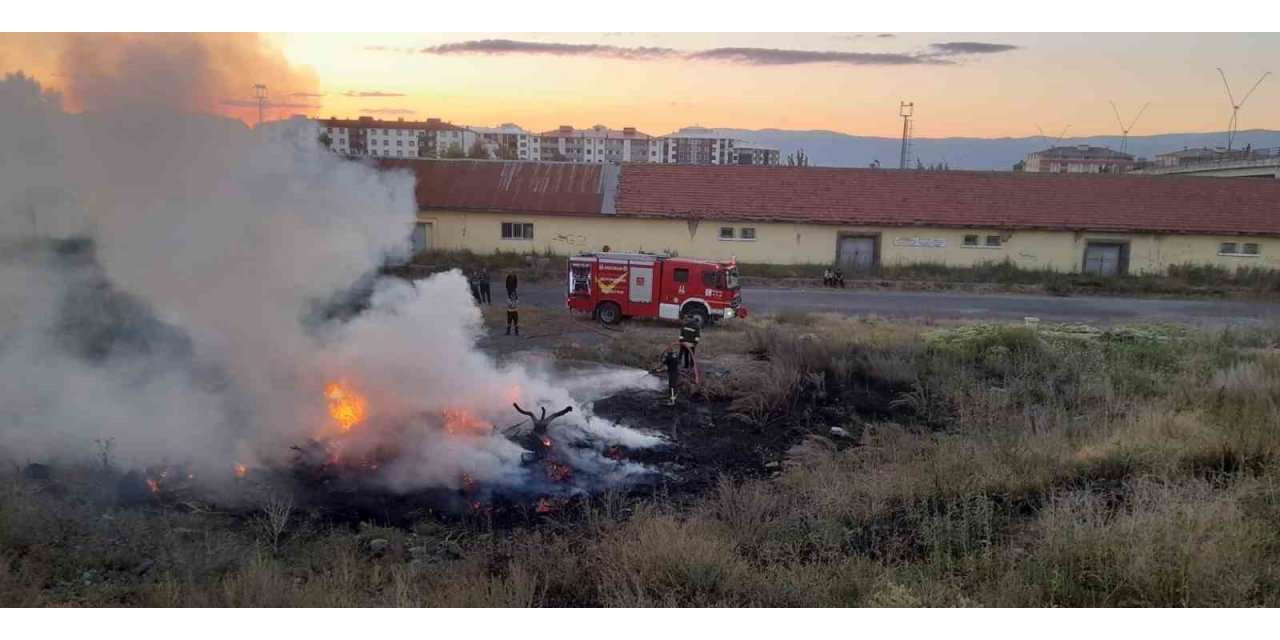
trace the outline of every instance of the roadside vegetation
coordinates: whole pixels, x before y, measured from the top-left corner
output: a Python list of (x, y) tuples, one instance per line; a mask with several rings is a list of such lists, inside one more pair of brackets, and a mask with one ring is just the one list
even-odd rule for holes
[[(1146, 297), (1227, 299), (1280, 299), (1280, 270), (1255, 267), (1229, 268), (1211, 265), (1172, 265), (1164, 273), (1105, 277), (1040, 269), (1026, 269), (1005, 261), (983, 263), (969, 267), (958, 267), (926, 263), (881, 266), (870, 276), (846, 275), (846, 286), (853, 288), (883, 288), (909, 290), (960, 290), (1035, 293), (1058, 295), (1104, 295)], [(785, 265), (739, 263), (740, 272), (748, 282), (770, 285), (820, 286), (823, 272), (829, 264)]]
[[(880, 266), (872, 275), (858, 276), (846, 274), (846, 287), (906, 290), (943, 290), (1048, 294), (1215, 299), (1280, 299), (1280, 270), (1248, 266), (1235, 269), (1212, 265), (1171, 265), (1164, 273), (1105, 277), (1043, 269), (1023, 269), (1009, 261), (992, 261), (964, 268), (928, 263)], [(467, 270), (488, 269), (492, 277), (504, 276), (509, 272), (516, 272), (527, 282), (555, 282), (566, 269), (566, 256), (549, 253), (521, 252), (501, 252), (482, 254), (463, 251), (431, 251), (416, 256), (411, 264), (390, 269), (412, 278), (452, 268)], [(823, 273), (831, 265), (821, 264), (782, 265), (738, 262), (739, 271), (747, 285), (820, 287)]]
[[(732, 403), (744, 433), (783, 428), (815, 406), (839, 406), (842, 435), (819, 429), (794, 444), (771, 473), (748, 468), (695, 497), (634, 499), (610, 493), (526, 527), (496, 528), (484, 521), (424, 521), (410, 528), (335, 525), (266, 496), (253, 520), (185, 507), (121, 507), (102, 476), (114, 472), (109, 450), (95, 463), (57, 469), (46, 481), (14, 467), (0, 484), (0, 605), (310, 606), (379, 605), (498, 606), (554, 605), (975, 606), (1278, 606), (1280, 598), (1280, 328), (1192, 329), (1174, 326), (1111, 327), (929, 324), (791, 313), (716, 326), (707, 331), (699, 354), (713, 371), (698, 401)], [(590, 346), (560, 345), (559, 357), (651, 366), (671, 327), (630, 323), (618, 337)], [(885, 405), (848, 403), (870, 389), (894, 390)]]

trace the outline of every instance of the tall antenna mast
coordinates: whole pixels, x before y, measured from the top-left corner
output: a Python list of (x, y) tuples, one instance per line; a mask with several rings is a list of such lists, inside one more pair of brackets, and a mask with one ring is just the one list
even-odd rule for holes
[(1231, 151), (1234, 139), (1238, 126), (1238, 114), (1239, 110), (1251, 95), (1266, 77), (1270, 75), (1269, 71), (1263, 73), (1241, 100), (1237, 103), (1233, 96), (1228, 82), (1222, 69), (1217, 68), (1224, 84), (1229, 100), (1232, 106), (1232, 114), (1229, 122), (1228, 131), (1227, 152)]
[(267, 98), (267, 85), (263, 84), (254, 84), (255, 94), (258, 104), (258, 124), (261, 125), (264, 119), (264, 109)]
[(903, 126), (902, 141), (900, 155), (899, 169), (906, 169), (908, 160), (910, 155), (911, 133), (911, 119), (913, 115), (913, 111), (914, 103), (900, 102), (900, 115), (903, 119)]
[(1118, 109), (1113, 101), (1110, 102), (1118, 123), (1122, 131), (1122, 141), (1120, 147), (1120, 152), (1125, 154), (1127, 147), (1127, 137), (1129, 132), (1133, 127), (1149, 105), (1149, 103), (1146, 103), (1126, 128), (1119, 113)]

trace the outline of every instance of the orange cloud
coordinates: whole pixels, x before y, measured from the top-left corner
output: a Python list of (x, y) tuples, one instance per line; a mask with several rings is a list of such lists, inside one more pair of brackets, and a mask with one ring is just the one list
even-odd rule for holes
[[(252, 122), (257, 119), (254, 84), (267, 84), (269, 95), (319, 95), (319, 81), (312, 69), (292, 66), (280, 52), (257, 34), (180, 34), (150, 33), (146, 34), (34, 34), (0, 38), (0, 71), (25, 70), (46, 85), (64, 93), (64, 106), (73, 111), (158, 106), (219, 114)], [(267, 110), (314, 111), (318, 106), (296, 101), (267, 101)]]

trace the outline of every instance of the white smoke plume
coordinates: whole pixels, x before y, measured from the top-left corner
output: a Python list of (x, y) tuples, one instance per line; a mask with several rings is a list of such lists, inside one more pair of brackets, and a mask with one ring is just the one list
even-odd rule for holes
[[(123, 464), (189, 463), (204, 477), (229, 476), (235, 464), (277, 464), (289, 458), (289, 446), (314, 438), (338, 436), (345, 454), (395, 447), (397, 457), (382, 473), (396, 489), (458, 486), (463, 475), (495, 485), (522, 484), (521, 448), (484, 426), (508, 427), (519, 420), (510, 403), (554, 409), (575, 403), (570, 387), (525, 367), (500, 367), (474, 346), (483, 326), (462, 277), (454, 271), (414, 283), (389, 279), (377, 282), (368, 310), (345, 321), (325, 320), (316, 310), (406, 248), (416, 209), (413, 177), (341, 159), (320, 149), (315, 123), (296, 121), (251, 130), (238, 121), (180, 111), (188, 105), (112, 103), (78, 116), (64, 113), (57, 97), (26, 76), (10, 76), (0, 83), (0, 450), (0, 458), (25, 461), (84, 456), (108, 440)], [(607, 461), (597, 452), (605, 445), (650, 446), (659, 440), (594, 418), (580, 407), (551, 428), (558, 448), (575, 466), (613, 478), (640, 470)], [(338, 381), (367, 399), (367, 418), (348, 433), (338, 433), (326, 405), (325, 385)], [(118, 52), (121, 64), (156, 65), (152, 50)], [(642, 375), (613, 373), (613, 388), (644, 384)], [(465, 414), (465, 426), (450, 434), (446, 411)], [(121, 94), (102, 85), (110, 78), (93, 80), (105, 96)]]

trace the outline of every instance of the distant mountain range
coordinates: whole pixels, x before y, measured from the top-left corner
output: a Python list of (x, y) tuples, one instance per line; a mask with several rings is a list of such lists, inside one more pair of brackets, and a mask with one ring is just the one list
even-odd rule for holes
[[(878, 159), (882, 168), (897, 168), (901, 139), (851, 135), (828, 131), (714, 129), (722, 135), (780, 149), (784, 163), (787, 156), (802, 148), (814, 166), (866, 167)], [(987, 170), (1009, 170), (1029, 153), (1055, 145), (1055, 140), (1032, 136), (1021, 138), (917, 138), (912, 141), (912, 164), (917, 159), (926, 166), (945, 162), (950, 169)], [(1125, 151), (1138, 157), (1150, 158), (1158, 154), (1189, 148), (1225, 146), (1226, 132), (1130, 136)], [(1280, 147), (1280, 131), (1266, 130), (1239, 131), (1233, 146), (1242, 148), (1249, 143), (1255, 148)], [(1064, 145), (1086, 144), (1120, 150), (1121, 136), (1064, 137), (1059, 144)]]

